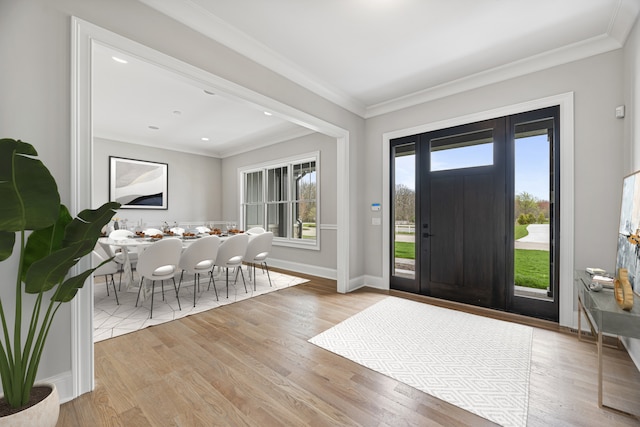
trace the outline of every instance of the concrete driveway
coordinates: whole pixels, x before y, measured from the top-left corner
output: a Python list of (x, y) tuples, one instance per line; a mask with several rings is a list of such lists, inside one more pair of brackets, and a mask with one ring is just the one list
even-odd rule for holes
[(544, 250), (548, 251), (550, 246), (550, 224), (531, 224), (527, 226), (528, 235), (515, 241), (515, 249)]

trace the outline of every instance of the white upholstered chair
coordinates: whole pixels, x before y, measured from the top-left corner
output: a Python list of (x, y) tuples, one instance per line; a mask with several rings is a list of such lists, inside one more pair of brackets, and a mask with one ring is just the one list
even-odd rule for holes
[(256, 281), (255, 270), (256, 264), (260, 264), (267, 273), (267, 278), (268, 276), (270, 286), (272, 286), (266, 260), (272, 248), (273, 236), (273, 232), (266, 232), (250, 236), (246, 252), (243, 261), (248, 264), (249, 273), (251, 278), (251, 270), (253, 270), (254, 291), (256, 288)]
[(148, 229), (144, 229), (143, 232), (145, 235), (145, 236), (162, 235), (163, 233), (163, 231), (159, 229), (155, 228), (146, 228)]
[(138, 254), (135, 250), (119, 249), (116, 250), (114, 246), (100, 240), (99, 244), (102, 249), (105, 253), (107, 258), (113, 257), (113, 261), (117, 263), (119, 267), (119, 284), (118, 289), (121, 289), (122, 276), (124, 269), (128, 267), (128, 271), (132, 271), (135, 266), (136, 266), (138, 258)]
[(113, 285), (113, 289), (117, 305), (119, 304), (117, 293), (114, 280), (114, 274), (120, 271), (117, 263), (112, 260), (101, 265), (100, 264), (104, 262), (110, 258), (105, 255), (102, 251), (97, 248), (92, 252), (92, 261), (94, 266), (99, 266), (93, 273), (94, 277), (103, 275), (105, 278), (105, 283), (107, 291), (107, 296), (109, 296), (109, 284)]
[[(201, 273), (208, 273), (212, 271), (217, 255), (220, 244), (220, 239), (216, 236), (206, 236), (194, 241), (183, 251), (180, 257), (179, 266), (181, 270), (178, 292), (182, 283), (185, 272), (194, 275), (194, 294), (193, 305), (195, 308), (196, 302), (196, 286), (199, 290), (199, 281)], [(218, 298), (217, 291), (214, 286), (217, 300)], [(213, 280), (212, 274), (209, 280)]]
[[(247, 248), (249, 237), (248, 235), (243, 233), (231, 236), (220, 245), (214, 265), (225, 269), (226, 276), (227, 299), (228, 298), (229, 276), (229, 268), (238, 268), (242, 276), (245, 287), (245, 291), (247, 291), (243, 273), (241, 268), (243, 259)], [(215, 279), (213, 282), (215, 288)], [(236, 274), (236, 282), (237, 280), (237, 272)]]
[(156, 280), (160, 280), (162, 285), (162, 295), (164, 301), (164, 280), (172, 279), (179, 308), (181, 310), (178, 290), (175, 279), (182, 250), (182, 242), (178, 239), (163, 239), (152, 244), (139, 254), (137, 270), (141, 277), (139, 290), (136, 305), (137, 307), (140, 297), (140, 293), (144, 286), (144, 279), (146, 278), (152, 282), (151, 297), (151, 307), (150, 318), (152, 318), (153, 312), (154, 293)]
[(246, 231), (246, 234), (252, 235), (256, 235), (260, 234), (265, 233), (265, 229), (261, 227), (253, 227)]
[(134, 232), (124, 229), (119, 229), (111, 232), (110, 232), (108, 237), (113, 240), (117, 240), (130, 238), (134, 236)]
[(183, 227), (173, 227), (169, 230), (176, 235), (182, 236), (184, 234), (185, 230)]

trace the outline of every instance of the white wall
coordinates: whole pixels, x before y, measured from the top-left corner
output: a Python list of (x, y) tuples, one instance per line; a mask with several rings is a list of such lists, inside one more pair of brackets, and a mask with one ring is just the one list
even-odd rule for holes
[(128, 219), (129, 224), (136, 224), (141, 218), (149, 225), (160, 225), (164, 220), (170, 224), (184, 222), (192, 222), (210, 220), (222, 220), (222, 206), (224, 202), (222, 191), (223, 185), (221, 159), (110, 140), (94, 138), (93, 165), (93, 206), (97, 207), (109, 200), (109, 156), (113, 156), (164, 163), (168, 164), (168, 210), (120, 209), (116, 216), (121, 219)]
[[(615, 265), (616, 245), (623, 166), (623, 122), (615, 118), (614, 109), (623, 102), (622, 67), (622, 50), (613, 52), (513, 79), (367, 120), (367, 142), (372, 148), (367, 150), (364, 164), (373, 166), (366, 169), (366, 180), (369, 184), (363, 188), (368, 201), (378, 201), (382, 199), (381, 156), (381, 141), (384, 133), (453, 118), (574, 91), (575, 113), (575, 268), (582, 268), (593, 265), (599, 265), (612, 271)], [(369, 232), (365, 232), (365, 270), (372, 275), (382, 275), (381, 242), (383, 237), (374, 231), (380, 227), (368, 225)]]
[[(626, 116), (624, 120), (625, 126), (624, 138), (625, 142), (625, 158), (624, 171), (625, 175), (640, 170), (640, 58), (640, 21), (637, 22), (628, 39), (624, 49), (624, 103), (626, 107)], [(634, 339), (626, 339), (625, 344), (636, 365), (640, 368), (640, 340)], [(640, 304), (637, 297), (636, 304)]]
[[(1, 137), (14, 137), (33, 143), (57, 180), (63, 202), (68, 204), (71, 198), (70, 119), (71, 102), (70, 73), (71, 50), (70, 17), (76, 16), (319, 118), (349, 131), (348, 175), (351, 194), (350, 203), (349, 241), (335, 244), (348, 245), (351, 280), (364, 282), (364, 275), (381, 277), (381, 239), (377, 228), (370, 226), (368, 205), (382, 199), (381, 153), (380, 146), (383, 133), (569, 91), (575, 91), (575, 133), (576, 149), (575, 182), (576, 269), (596, 264), (612, 270), (615, 258), (615, 237), (619, 212), (621, 179), (629, 169), (640, 167), (640, 147), (636, 134), (640, 119), (630, 106), (638, 104), (638, 32), (637, 27), (624, 57), (628, 70), (626, 84), (622, 83), (623, 52), (617, 51), (514, 79), (368, 120), (365, 140), (365, 121), (140, 3), (126, 0), (23, 0), (0, 0), (0, 121)], [(39, 378), (60, 378), (66, 383), (76, 381), (68, 376), (77, 355), (72, 353), (71, 332), (73, 326), (70, 310), (67, 305), (60, 310), (41, 363)], [(14, 257), (0, 264), (0, 279), (15, 276), (18, 260)], [(614, 119), (613, 108), (625, 102), (630, 111), (625, 134), (622, 121)], [(0, 286), (5, 309), (10, 312), (13, 298), (10, 286)], [(73, 397), (74, 389), (70, 387), (60, 391), (63, 400)], [(623, 135), (633, 139), (632, 149), (624, 150)], [(633, 154), (633, 165), (623, 158), (630, 150)]]
[[(71, 116), (71, 17), (75, 16), (278, 101), (349, 132), (349, 189), (354, 194), (359, 181), (359, 153), (363, 144), (364, 120), (209, 39), (139, 2), (123, 0), (106, 1), (102, 0), (0, 0), (0, 99), (0, 121), (1, 137), (19, 138), (33, 144), (57, 180), (63, 203), (69, 204), (71, 197)], [(43, 356), (38, 377), (52, 379), (60, 386), (61, 400), (66, 400), (84, 391), (84, 381), (72, 376), (72, 368), (80, 363), (76, 345), (71, 342), (76, 323), (72, 321), (70, 304), (59, 311)], [(359, 246), (346, 243), (352, 275), (363, 275), (364, 264)], [(351, 200), (348, 230), (352, 238), (358, 235), (356, 219), (358, 201), (357, 196)], [(0, 263), (0, 277), (14, 277), (17, 269), (17, 258)], [(0, 295), (9, 314), (15, 300), (10, 286), (0, 286)]]
[[(0, 64), (0, 138), (21, 139), (34, 145), (40, 156), (57, 181), (63, 204), (69, 205), (70, 197), (70, 176), (69, 172), (70, 138), (69, 95), (70, 91), (69, 34), (68, 20), (39, 3), (0, 0)], [(49, 378), (71, 370), (71, 333), (71, 317), (69, 307), (63, 307), (58, 313), (50, 334), (48, 344), (40, 365), (39, 378)], [(9, 261), (0, 263), (0, 294), (6, 314), (10, 319), (13, 315), (15, 298), (13, 281), (17, 270), (18, 260), (14, 255)], [(23, 302), (26, 309), (30, 311), (32, 299)]]
[(318, 224), (320, 235), (321, 246), (320, 251), (300, 249), (280, 246), (274, 246), (270, 258), (270, 264), (283, 267), (311, 274), (316, 274), (326, 277), (335, 278), (336, 260), (336, 243), (337, 202), (336, 198), (337, 182), (336, 139), (322, 134), (316, 133), (247, 153), (225, 158), (222, 163), (224, 182), (223, 197), (225, 201), (223, 217), (240, 220), (240, 191), (238, 179), (238, 169), (240, 168), (316, 151), (320, 151), (320, 216)]

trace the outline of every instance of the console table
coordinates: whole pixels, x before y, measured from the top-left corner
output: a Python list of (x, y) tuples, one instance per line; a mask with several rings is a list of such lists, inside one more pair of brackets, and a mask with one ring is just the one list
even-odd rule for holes
[(583, 311), (591, 329), (592, 334), (596, 338), (598, 362), (598, 407), (605, 407), (636, 417), (638, 416), (603, 404), (603, 377), (602, 344), (603, 333), (634, 338), (640, 338), (640, 302), (637, 297), (632, 310), (628, 311), (623, 310), (617, 305), (612, 289), (604, 289), (598, 292), (590, 290), (591, 275), (585, 271), (574, 271), (574, 284), (578, 300), (578, 339), (582, 340), (581, 331), (581, 315)]

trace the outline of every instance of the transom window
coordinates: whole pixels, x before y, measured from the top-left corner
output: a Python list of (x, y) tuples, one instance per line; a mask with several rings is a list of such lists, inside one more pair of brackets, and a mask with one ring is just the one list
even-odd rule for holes
[(269, 164), (264, 164), (245, 168), (240, 171), (243, 191), (241, 205), (244, 230), (258, 226), (274, 233), (274, 243), (277, 244), (315, 248), (319, 247), (319, 237), (317, 233), (319, 182), (318, 169), (319, 153)]

